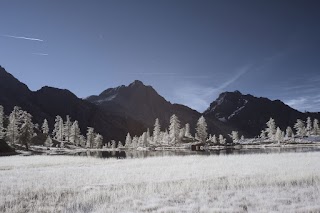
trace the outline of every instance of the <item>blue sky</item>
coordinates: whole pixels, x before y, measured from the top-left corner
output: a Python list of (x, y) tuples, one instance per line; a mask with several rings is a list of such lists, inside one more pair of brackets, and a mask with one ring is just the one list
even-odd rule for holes
[(319, 70), (320, 60), (320, 5), (319, 1), (303, 0), (299, 1), (291, 0), (230, 1), (178, 0), (125, 1), (121, 0), (108, 1), (58, 0), (52, 1), (34, 0), (22, 1), (0, 1), (0, 64), (20, 80), (27, 84), (33, 90), (37, 90), (46, 85), (68, 89), (80, 97), (98, 94), (108, 88), (128, 84), (134, 80), (138, 79), (153, 87), (170, 102), (183, 104), (200, 111), (204, 111), (220, 92), (239, 90), (243, 93), (283, 100), (287, 104), (301, 111), (320, 111), (320, 74)]

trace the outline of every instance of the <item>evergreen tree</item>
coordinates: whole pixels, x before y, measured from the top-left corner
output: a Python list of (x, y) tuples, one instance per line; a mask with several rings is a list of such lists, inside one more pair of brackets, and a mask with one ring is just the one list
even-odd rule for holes
[(239, 136), (238, 131), (233, 131), (232, 130), (231, 135), (229, 135), (231, 138), (234, 144), (235, 143), (239, 142)]
[(185, 137), (191, 138), (192, 136), (190, 132), (190, 125), (191, 124), (187, 123), (185, 125)]
[(80, 144), (80, 134), (81, 134), (79, 126), (77, 119), (76, 121), (74, 121), (71, 127), (70, 134), (70, 142), (77, 146), (81, 145)]
[(98, 134), (97, 133), (94, 139), (94, 143), (96, 148), (102, 148), (103, 144), (103, 139), (102, 135)]
[(283, 138), (283, 134), (280, 128), (279, 127), (276, 129), (275, 140), (279, 142), (278, 143), (282, 142)]
[(0, 139), (3, 139), (5, 135), (4, 122), (4, 115), (5, 117), (4, 113), (4, 109), (2, 105), (0, 105)]
[(316, 135), (320, 135), (319, 121), (316, 119), (314, 119), (313, 126), (313, 134)]
[(54, 129), (52, 133), (52, 134), (54, 138), (55, 139), (59, 141), (63, 141), (63, 134), (64, 130), (63, 119), (58, 115), (55, 120)]
[(297, 135), (301, 137), (302, 137), (306, 135), (306, 130), (304, 122), (300, 119), (297, 119), (297, 121), (295, 125), (294, 126), (294, 127), (296, 130)]
[(7, 127), (6, 133), (6, 137), (10, 144), (11, 143), (13, 145), (17, 143), (18, 143), (20, 135), (20, 129), (22, 122), (22, 116), (23, 112), (19, 107), (15, 106), (12, 112), (10, 113), (9, 118), (9, 123)]
[(70, 117), (68, 114), (66, 117), (66, 121), (65, 121), (63, 129), (63, 133), (65, 141), (70, 142), (71, 129), (72, 123), (70, 119)]
[(306, 127), (306, 135), (310, 136), (312, 133), (312, 128), (313, 130), (311, 118), (309, 117), (307, 118)]
[(180, 130), (179, 137), (181, 141), (185, 135), (185, 128), (181, 128)]
[(81, 147), (86, 147), (86, 139), (83, 135), (79, 135), (79, 142)]
[(276, 130), (276, 126), (275, 122), (273, 118), (270, 118), (268, 122), (267, 123), (266, 122), (267, 126), (266, 130), (265, 130), (269, 139), (270, 140), (274, 140), (275, 138)]
[(213, 142), (211, 143), (217, 144), (218, 141), (216, 135), (213, 135), (211, 141)]
[(286, 133), (285, 138), (293, 138), (294, 136), (293, 130), (292, 129), (289, 125), (286, 130)]
[(44, 121), (42, 125), (42, 133), (46, 135), (50, 134), (49, 133), (49, 129), (48, 122), (45, 118)]
[(180, 142), (179, 138), (180, 128), (180, 122), (178, 118), (175, 114), (173, 114), (170, 119), (169, 133), (172, 146), (173, 145), (175, 145), (179, 143)]
[(127, 133), (126, 139), (125, 142), (125, 146), (126, 148), (130, 148), (132, 144), (132, 139), (130, 135), (130, 133)]
[(267, 139), (266, 138), (266, 134), (265, 130), (262, 130), (260, 134), (260, 138), (263, 140)]
[(111, 147), (112, 149), (116, 149), (117, 148), (117, 144), (115, 140), (111, 140)]
[(220, 134), (219, 137), (219, 143), (223, 145), (226, 144), (226, 140), (223, 136), (223, 135)]
[(23, 112), (22, 117), (22, 123), (19, 137), (20, 141), (21, 144), (24, 145), (27, 150), (29, 149), (29, 145), (34, 134), (34, 125), (32, 122), (32, 118), (31, 114), (27, 113), (28, 112)]
[(53, 143), (53, 142), (50, 136), (48, 136), (44, 144), (46, 147), (52, 147)]
[(136, 136), (134, 136), (132, 140), (132, 148), (137, 148), (138, 146), (138, 142), (139, 138)]
[(94, 144), (95, 133), (94, 132), (94, 128), (90, 127), (88, 127), (87, 130), (87, 140), (86, 147), (89, 148), (93, 148)]
[(197, 135), (198, 137), (200, 142), (206, 142), (207, 136), (208, 136), (207, 131), (207, 124), (205, 119), (202, 115), (198, 120), (196, 129)]
[(156, 145), (159, 145), (160, 143), (160, 137), (159, 139), (160, 135), (160, 130), (161, 132), (159, 120), (160, 119), (156, 118), (154, 126), (153, 135), (153, 141), (155, 142), (152, 142)]

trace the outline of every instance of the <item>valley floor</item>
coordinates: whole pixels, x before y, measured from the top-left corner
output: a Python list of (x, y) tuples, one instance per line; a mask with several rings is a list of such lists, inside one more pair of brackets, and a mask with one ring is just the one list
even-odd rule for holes
[(206, 156), (160, 157), (141, 159), (127, 159), (121, 160), (66, 156), (20, 156), (0, 157), (0, 212), (144, 212), (285, 212), (320, 212), (320, 152), (313, 153), (256, 154), (248, 155)]

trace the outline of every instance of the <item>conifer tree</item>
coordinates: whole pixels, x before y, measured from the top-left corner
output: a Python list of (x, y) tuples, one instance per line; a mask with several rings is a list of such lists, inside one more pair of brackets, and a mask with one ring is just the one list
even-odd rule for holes
[(316, 135), (320, 135), (319, 121), (316, 119), (314, 119), (313, 126), (313, 134)]
[(126, 139), (125, 142), (125, 146), (126, 148), (130, 148), (132, 145), (132, 139), (130, 135), (130, 133), (127, 133)]
[(52, 147), (53, 143), (53, 142), (50, 136), (47, 136), (47, 138), (44, 144), (46, 147)]
[(55, 120), (54, 129), (52, 133), (52, 134), (54, 138), (55, 139), (59, 141), (63, 141), (63, 129), (64, 131), (63, 119), (58, 115)]
[(310, 136), (312, 133), (313, 127), (312, 126), (312, 122), (310, 117), (308, 117), (306, 123), (306, 135)]
[(226, 140), (223, 136), (223, 135), (220, 134), (219, 137), (219, 143), (223, 145), (226, 144)]
[(192, 136), (190, 132), (190, 125), (191, 124), (187, 123), (185, 125), (185, 137), (191, 138)]
[(102, 148), (103, 144), (103, 139), (102, 135), (98, 134), (96, 134), (94, 141), (95, 147), (98, 148)]
[(160, 144), (160, 137), (159, 139), (160, 135), (160, 130), (161, 132), (160, 127), (160, 123), (158, 118), (156, 118), (154, 126), (153, 135), (153, 141), (155, 142), (152, 142), (156, 145)]
[(297, 135), (301, 137), (305, 136), (306, 134), (306, 130), (304, 122), (300, 119), (297, 119), (297, 121), (294, 126), (294, 127), (296, 130)]
[(29, 149), (29, 145), (34, 134), (34, 125), (32, 122), (32, 118), (31, 114), (27, 113), (28, 112), (23, 112), (22, 117), (22, 123), (19, 138), (21, 144), (24, 145), (27, 150)]
[(42, 133), (46, 135), (50, 134), (49, 133), (49, 129), (48, 122), (45, 118), (44, 121), (42, 125)]
[(86, 147), (89, 148), (93, 148), (94, 144), (95, 133), (94, 132), (94, 128), (90, 127), (88, 127), (87, 130), (87, 140)]
[(294, 136), (294, 134), (292, 129), (289, 125), (286, 130), (285, 138), (293, 138)]
[(13, 145), (17, 143), (18, 143), (20, 135), (20, 129), (22, 122), (22, 116), (23, 112), (19, 107), (15, 106), (12, 112), (10, 113), (9, 118), (9, 123), (7, 127), (6, 133), (6, 137), (10, 144), (11, 143)]
[(265, 130), (269, 139), (270, 140), (274, 140), (275, 138), (276, 130), (276, 126), (275, 122), (273, 118), (270, 118), (268, 122), (267, 123), (266, 122), (267, 126), (266, 130)]
[(66, 121), (65, 121), (63, 129), (63, 133), (65, 141), (70, 142), (71, 129), (72, 123), (69, 115), (66, 116)]
[(173, 145), (175, 145), (179, 143), (180, 142), (179, 138), (180, 128), (180, 122), (178, 118), (175, 114), (173, 114), (170, 119), (169, 133), (172, 146)]
[(74, 121), (71, 127), (70, 134), (70, 142), (77, 146), (81, 145), (80, 144), (80, 135), (81, 133), (77, 119), (76, 121)]
[(231, 138), (233, 142), (233, 143), (237, 143), (239, 140), (239, 136), (238, 131), (232, 131), (230, 135), (229, 135)]
[(200, 142), (205, 143), (208, 135), (207, 132), (207, 124), (205, 119), (202, 115), (198, 120), (196, 129), (197, 135), (198, 137)]
[(3, 139), (5, 135), (4, 120), (4, 109), (2, 105), (0, 105), (0, 139)]

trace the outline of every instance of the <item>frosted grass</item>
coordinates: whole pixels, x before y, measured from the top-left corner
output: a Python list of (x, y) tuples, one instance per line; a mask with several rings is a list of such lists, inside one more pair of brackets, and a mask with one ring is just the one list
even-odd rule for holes
[(303, 212), (307, 211), (320, 212), (320, 153), (287, 153), (285, 154), (257, 154), (249, 155), (158, 157), (142, 159), (127, 159), (123, 160), (65, 156), (31, 156), (27, 157), (19, 156), (4, 157), (0, 158), (0, 212), (161, 212), (271, 212)]

